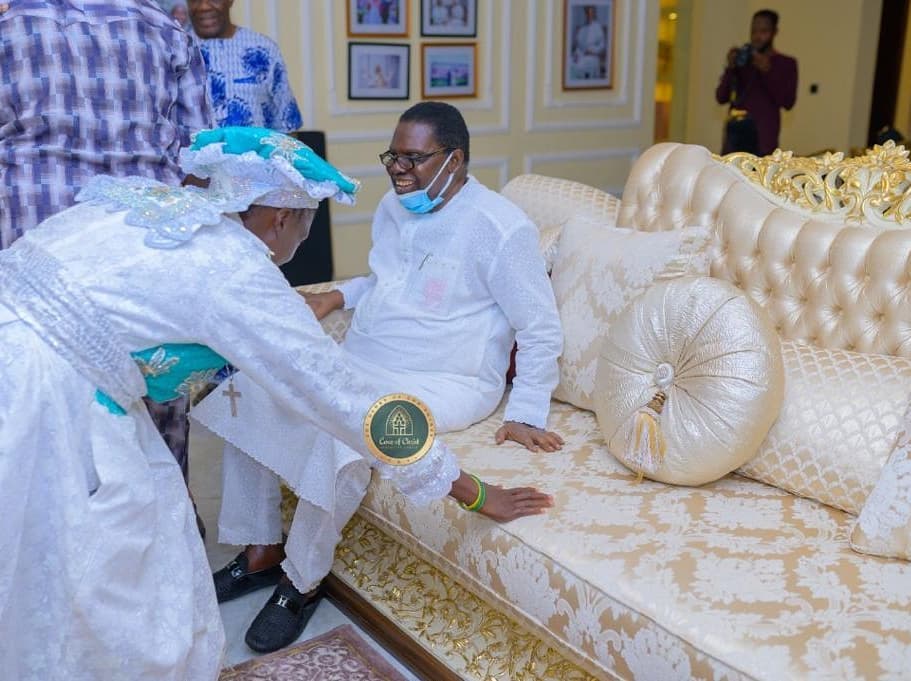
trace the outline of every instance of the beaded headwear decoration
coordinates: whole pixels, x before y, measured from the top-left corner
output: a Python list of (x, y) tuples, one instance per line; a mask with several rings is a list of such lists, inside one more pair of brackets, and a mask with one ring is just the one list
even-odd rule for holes
[(253, 204), (290, 208), (316, 208), (320, 200), (330, 198), (344, 204), (352, 204), (360, 183), (340, 172), (319, 156), (308, 146), (288, 135), (258, 127), (228, 127), (197, 132), (194, 136), (192, 145), (180, 152), (180, 166), (185, 173), (210, 179), (209, 193), (211, 200), (221, 205), (230, 206), (234, 210), (243, 210)]
[(97, 176), (91, 179), (76, 197), (77, 201), (102, 205), (113, 211), (127, 211), (125, 223), (148, 229), (143, 243), (152, 248), (175, 248), (188, 241), (205, 225), (218, 224), (224, 214), (244, 211), (254, 204), (280, 208), (316, 208), (322, 199), (330, 198), (351, 206), (360, 183), (345, 175), (315, 153), (310, 147), (287, 135), (263, 128), (249, 127), (227, 127), (201, 131), (194, 135), (192, 145), (180, 151), (179, 163), (184, 172), (209, 181), (208, 189), (170, 186), (148, 178)]

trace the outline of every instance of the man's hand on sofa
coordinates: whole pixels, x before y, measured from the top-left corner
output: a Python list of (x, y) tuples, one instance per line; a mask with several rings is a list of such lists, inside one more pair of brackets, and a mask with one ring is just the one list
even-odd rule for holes
[(307, 303), (312, 309), (317, 320), (321, 320), (334, 310), (341, 309), (344, 305), (344, 300), (342, 292), (337, 290), (320, 293), (300, 293), (305, 299)]
[(542, 450), (552, 452), (562, 449), (564, 442), (560, 436), (553, 432), (514, 421), (505, 421), (495, 434), (495, 440), (498, 445), (507, 440), (511, 440), (523, 445), (529, 450), (535, 452)]
[(504, 488), (494, 485), (486, 485), (486, 500), (478, 512), (498, 522), (507, 522), (525, 516), (542, 514), (553, 506), (553, 498), (549, 495), (531, 487), (513, 488)]
[(462, 470), (458, 478), (453, 481), (450, 495), (459, 502), (461, 507), (468, 511), (480, 513), (498, 522), (507, 522), (524, 516), (541, 514), (553, 506), (553, 497), (532, 487), (509, 488), (487, 484), (475, 475)]

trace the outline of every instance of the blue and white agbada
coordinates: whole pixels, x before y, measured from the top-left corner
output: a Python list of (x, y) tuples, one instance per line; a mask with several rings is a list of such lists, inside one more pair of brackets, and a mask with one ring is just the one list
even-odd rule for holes
[(290, 132), (302, 127), (302, 118), (287, 77), (287, 70), (277, 44), (270, 38), (244, 27), (237, 27), (232, 38), (197, 39), (208, 74), (211, 98), (217, 124), (221, 126), (260, 126), (283, 132)]

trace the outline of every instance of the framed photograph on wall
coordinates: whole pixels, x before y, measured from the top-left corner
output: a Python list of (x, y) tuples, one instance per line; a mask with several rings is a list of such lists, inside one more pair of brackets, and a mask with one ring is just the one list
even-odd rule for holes
[(409, 99), (409, 76), (410, 44), (372, 43), (350, 42), (348, 46), (348, 99)]
[(614, 0), (564, 0), (563, 89), (609, 89), (613, 87), (612, 75), (613, 69), (612, 57), (614, 38)]
[(350, 37), (397, 37), (408, 36), (408, 0), (347, 0), (347, 32)]
[(421, 36), (458, 37), (475, 37), (477, 33), (477, 0), (421, 0)]
[(445, 44), (441, 43), (429, 44), (424, 43), (422, 47), (422, 98), (427, 99), (435, 99), (461, 97), (474, 97), (477, 93), (476, 44)]

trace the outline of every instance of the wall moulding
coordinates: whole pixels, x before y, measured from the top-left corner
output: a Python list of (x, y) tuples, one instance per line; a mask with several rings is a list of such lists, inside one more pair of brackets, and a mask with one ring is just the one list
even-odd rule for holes
[[(523, 155), (523, 173), (539, 173), (545, 175), (554, 174), (545, 168), (540, 168), (541, 165), (565, 162), (580, 163), (605, 161), (614, 162), (620, 160), (625, 160), (625, 167), (621, 177), (625, 179), (632, 165), (643, 151), (637, 147), (604, 149), (532, 153)], [(590, 180), (586, 182), (615, 196), (620, 197), (623, 191), (623, 184), (597, 184)], [(585, 179), (579, 179), (585, 183)]]

